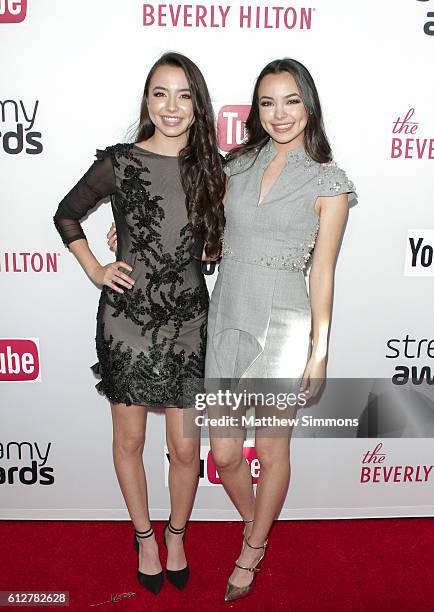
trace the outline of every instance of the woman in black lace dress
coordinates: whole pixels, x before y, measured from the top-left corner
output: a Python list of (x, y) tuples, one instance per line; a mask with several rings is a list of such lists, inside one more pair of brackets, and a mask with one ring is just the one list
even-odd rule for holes
[[(136, 144), (117, 144), (97, 153), (97, 160), (61, 202), (54, 218), (59, 233), (93, 282), (103, 286), (98, 309), (96, 342), (98, 362), (92, 369), (102, 377), (97, 387), (111, 402), (113, 425), (113, 450), (116, 473), (135, 529), (134, 545), (139, 554), (139, 582), (155, 594), (161, 589), (163, 577), (157, 546), (149, 518), (146, 480), (142, 459), (148, 407), (166, 408), (167, 443), (170, 455), (169, 485), (171, 501), (171, 517), (163, 532), (168, 551), (166, 577), (181, 589), (186, 585), (189, 571), (183, 548), (183, 534), (193, 503), (199, 471), (199, 438), (183, 438), (183, 420), (195, 412), (189, 401), (203, 378), (208, 295), (201, 269), (202, 249), (209, 255), (217, 251), (223, 227), (222, 199), (224, 191), (224, 179), (217, 147), (212, 106), (204, 79), (196, 65), (183, 55), (168, 53), (155, 63), (146, 80)], [(110, 195), (117, 232), (117, 261), (104, 266), (99, 263), (91, 251), (79, 222), (100, 199)]]

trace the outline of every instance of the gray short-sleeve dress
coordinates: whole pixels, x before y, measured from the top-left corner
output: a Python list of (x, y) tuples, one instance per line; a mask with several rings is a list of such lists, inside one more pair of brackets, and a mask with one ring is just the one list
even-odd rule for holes
[(262, 202), (258, 205), (264, 170), (278, 152), (270, 140), (258, 153), (247, 153), (229, 163), (225, 170), (229, 177), (225, 205), (226, 224), (219, 272), (210, 302), (208, 322), (208, 335), (205, 366), (205, 376), (211, 388), (211, 379), (270, 378), (301, 379), (310, 352), (311, 310), (306, 285), (305, 274), (310, 262), (319, 228), (319, 219), (314, 208), (317, 197), (348, 193), (350, 205), (354, 204), (356, 198), (353, 184), (334, 162), (322, 164), (313, 161), (302, 146), (287, 153), (288, 162)]

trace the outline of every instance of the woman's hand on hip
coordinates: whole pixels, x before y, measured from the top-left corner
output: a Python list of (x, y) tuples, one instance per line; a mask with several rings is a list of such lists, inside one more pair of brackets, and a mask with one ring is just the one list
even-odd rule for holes
[(132, 272), (132, 267), (124, 262), (120, 261), (115, 262), (102, 266), (98, 266), (92, 273), (91, 278), (94, 283), (107, 286), (119, 293), (125, 293), (119, 286), (131, 289), (134, 285), (135, 281), (126, 274), (121, 271), (121, 268)]

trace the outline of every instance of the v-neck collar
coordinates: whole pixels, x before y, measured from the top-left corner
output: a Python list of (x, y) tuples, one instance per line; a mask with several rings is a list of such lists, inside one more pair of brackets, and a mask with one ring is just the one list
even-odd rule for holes
[(287, 162), (263, 198), (261, 202), (259, 202), (265, 170), (272, 160), (276, 156), (278, 152), (271, 137), (260, 151), (261, 157), (260, 162), (261, 170), (261, 174), (258, 187), (256, 201), (256, 207), (261, 207), (266, 203), (269, 196), (274, 190), (276, 186), (282, 179), (282, 176), (290, 169), (297, 166), (301, 163), (309, 164), (311, 163), (311, 159), (306, 152), (303, 144), (291, 150), (286, 153)]
[[(305, 162), (311, 159), (307, 153), (303, 143), (297, 147), (295, 149), (289, 150), (286, 154), (288, 165), (292, 165), (297, 164), (300, 162)], [(262, 155), (261, 164), (264, 167), (268, 165), (278, 152), (276, 148), (272, 139), (270, 138), (264, 146), (261, 151)]]

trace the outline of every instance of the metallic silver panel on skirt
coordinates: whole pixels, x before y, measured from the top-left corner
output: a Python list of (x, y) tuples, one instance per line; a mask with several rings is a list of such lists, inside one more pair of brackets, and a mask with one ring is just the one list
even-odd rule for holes
[(292, 272), (284, 270), (266, 268), (224, 257), (220, 265), (219, 273), (210, 303), (208, 323), (208, 342), (206, 354), (206, 378), (297, 378), (302, 375), (309, 355), (311, 320), (311, 311), (303, 272)]

